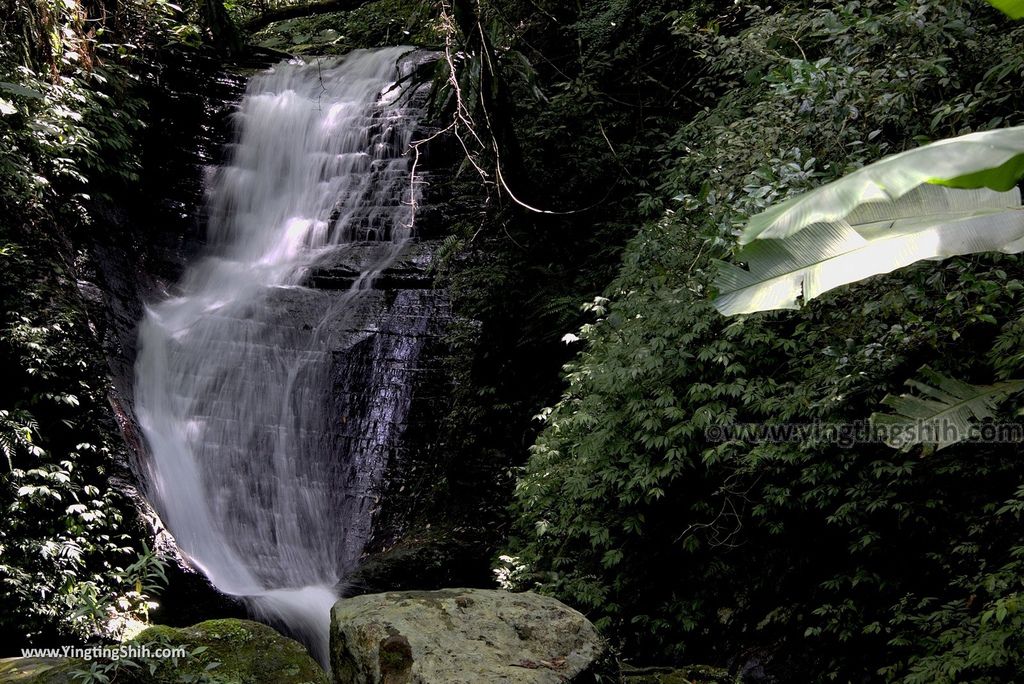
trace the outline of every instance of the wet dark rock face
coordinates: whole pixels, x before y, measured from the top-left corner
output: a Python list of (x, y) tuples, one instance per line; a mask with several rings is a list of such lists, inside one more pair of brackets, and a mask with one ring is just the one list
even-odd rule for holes
[[(385, 588), (442, 586), (457, 578), (463, 585), (487, 582), (487, 559), (473, 543), (444, 532), (444, 520), (427, 521), (419, 512), (439, 509), (428, 500), (438, 494), (430, 480), (443, 458), (445, 417), (450, 410), (451, 364), (471, 361), (454, 358), (446, 337), (452, 320), (447, 292), (434, 288), (431, 267), (445, 231), (443, 221), (444, 183), (430, 184), (451, 161), (444, 149), (426, 150), (418, 167), (426, 186), (424, 206), (418, 211), (416, 237), (359, 300), (358, 311), (344, 318), (332, 362), (331, 387), (324, 395), (339, 423), (339, 457), (364, 437), (373, 403), (383, 401), (402, 384), (412, 387), (379, 486), (368, 493), (373, 524), (365, 558), (347, 593)], [(144, 467), (147, 450), (134, 416), (132, 395), (137, 329), (145, 304), (171, 294), (186, 265), (202, 250), (205, 241), (204, 184), (212, 168), (222, 162), (231, 137), (231, 116), (252, 71), (278, 59), (224, 65), (210, 58), (168, 68), (162, 82), (153, 84), (152, 115), (145, 152), (142, 186), (101, 205), (101, 220), (90, 248), (90, 277), (80, 285), (91, 295), (94, 321), (108, 359), (112, 380), (111, 403), (138, 471)], [(367, 244), (364, 249), (341, 251), (312, 270), (305, 284), (312, 289), (280, 290), (267, 305), (284, 309), (295, 326), (315, 326), (325, 305), (342, 296), (380, 245)], [(185, 625), (204, 618), (244, 614), (243, 607), (213, 590), (205, 579), (180, 563), (170, 571), (171, 581), (155, 619), (164, 624)], [(359, 482), (345, 481), (336, 486), (360, 491)], [(345, 480), (360, 479), (358, 470), (346, 469)]]

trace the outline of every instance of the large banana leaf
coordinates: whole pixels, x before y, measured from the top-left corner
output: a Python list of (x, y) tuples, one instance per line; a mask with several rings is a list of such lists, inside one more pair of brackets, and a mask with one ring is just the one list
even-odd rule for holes
[(991, 385), (972, 385), (941, 374), (925, 366), (918, 371), (918, 379), (907, 380), (906, 384), (917, 391), (917, 395), (907, 394), (899, 396), (889, 395), (882, 400), (882, 404), (894, 410), (895, 414), (872, 414), (871, 423), (877, 433), (886, 438), (890, 446), (901, 447), (924, 444), (937, 450), (969, 438), (972, 420), (982, 420), (993, 417), (995, 408), (999, 401), (1024, 389), (1024, 381), (1014, 380)]
[(751, 218), (739, 239), (740, 244), (748, 244), (759, 238), (784, 239), (813, 224), (838, 221), (847, 217), (860, 205), (870, 202), (894, 201), (923, 184), (934, 184), (966, 189), (981, 188), (1003, 191), (1013, 188), (1024, 174), (1024, 126), (975, 133), (934, 143), (880, 160), (831, 183), (780, 203)]
[(1024, 0), (988, 0), (989, 3), (1012, 18), (1017, 19), (1024, 18)]
[(713, 304), (724, 316), (777, 309), (793, 309), (831, 289), (919, 261), (987, 251), (1024, 252), (1024, 219), (1020, 191), (958, 190), (925, 184), (894, 202), (881, 201), (862, 204), (845, 219), (827, 223), (817, 223), (783, 240), (762, 239), (746, 246), (735, 255), (735, 261), (747, 263), (749, 270), (732, 263), (719, 262), (715, 287), (718, 294)]

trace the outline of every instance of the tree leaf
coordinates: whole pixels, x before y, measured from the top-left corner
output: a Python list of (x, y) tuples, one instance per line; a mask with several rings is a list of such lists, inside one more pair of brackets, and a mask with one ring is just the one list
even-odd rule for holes
[(13, 114), (17, 113), (18, 109), (9, 101), (3, 98), (0, 98), (0, 116), (4, 116)]
[(1010, 17), (1014, 19), (1019, 19), (1024, 18), (1024, 0), (988, 0), (989, 4), (1003, 12)]
[(921, 185), (933, 184), (966, 189), (987, 188), (998, 191), (1006, 191), (1013, 187), (1024, 173), (1024, 126), (976, 133), (940, 141), (886, 158), (849, 174), (838, 180), (782, 202), (751, 218), (739, 239), (741, 245), (764, 238), (783, 239), (817, 223), (838, 221), (847, 217), (859, 206), (872, 202), (895, 201)]
[(968, 437), (972, 420), (983, 420), (992, 417), (998, 401), (1024, 389), (1024, 380), (1013, 380), (991, 385), (972, 385), (944, 375), (924, 366), (918, 371), (917, 378), (908, 380), (906, 384), (916, 390), (918, 394), (888, 395), (882, 400), (882, 404), (894, 410), (894, 414), (872, 414), (870, 421), (875, 430), (882, 428), (892, 437), (899, 434), (899, 439), (890, 439), (886, 442), (895, 447), (908, 447), (918, 443), (933, 446), (938, 450), (964, 440)]
[(0, 82), (0, 91), (5, 91), (16, 95), (33, 99), (43, 99), (45, 98), (44, 94), (38, 91), (19, 84), (1, 81)]
[(793, 309), (834, 288), (906, 266), (923, 259), (938, 259), (977, 252), (994, 251), (1013, 253), (1024, 251), (1024, 219), (1020, 191), (960, 190), (924, 185), (895, 202), (873, 202), (862, 205), (844, 220), (812, 226), (784, 240), (758, 240), (737, 252), (735, 261), (747, 263), (749, 270), (732, 263), (719, 262), (715, 285), (717, 296), (713, 303), (723, 316), (777, 309)]

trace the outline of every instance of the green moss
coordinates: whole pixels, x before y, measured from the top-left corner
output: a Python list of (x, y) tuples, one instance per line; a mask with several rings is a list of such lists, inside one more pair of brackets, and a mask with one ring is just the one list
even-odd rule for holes
[(176, 661), (160, 661), (156, 674), (158, 681), (175, 681), (183, 675), (204, 675), (210, 684), (249, 684), (328, 683), (328, 678), (300, 644), (281, 635), (269, 627), (255, 622), (231, 619), (209, 620), (187, 628), (180, 629), (158, 626), (145, 630), (135, 641), (140, 644), (156, 642), (185, 647), (189, 655)]
[(113, 680), (127, 684), (178, 684), (184, 681), (200, 684), (328, 684), (330, 679), (300, 644), (259, 623), (241, 620), (223, 619), (207, 621), (187, 628), (155, 626), (144, 631), (130, 644), (152, 648), (184, 647), (186, 655), (176, 658), (86, 662), (81, 660), (15, 659), (0, 662), (0, 681), (30, 684), (62, 684), (80, 680), (92, 669)]

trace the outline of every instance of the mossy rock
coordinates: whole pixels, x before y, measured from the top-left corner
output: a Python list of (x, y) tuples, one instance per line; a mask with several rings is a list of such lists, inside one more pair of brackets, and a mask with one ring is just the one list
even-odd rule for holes
[[(83, 660), (66, 658), (11, 658), (0, 661), (0, 683), (5, 684), (82, 684), (84, 673), (88, 672), (92, 664)], [(144, 681), (125, 675), (119, 675), (117, 681), (127, 684)], [(145, 680), (147, 683), (154, 680)], [(103, 662), (96, 665), (102, 666)]]
[(0, 682), (7, 684), (22, 683), (31, 684), (53, 681), (64, 681), (67, 679), (52, 680), (47, 676), (55, 670), (64, 670), (67, 663), (67, 659), (57, 658), (7, 658), (0, 660)]
[(102, 673), (120, 684), (179, 684), (184, 681), (205, 684), (330, 684), (330, 678), (298, 642), (283, 636), (268, 626), (251, 621), (234, 619), (218, 619), (183, 628), (156, 626), (147, 629), (126, 646), (147, 646), (151, 649), (167, 647), (182, 647), (187, 651), (185, 657), (145, 660), (141, 659), (87, 662), (83, 660), (18, 658), (0, 661), (0, 682), (16, 682), (26, 684), (72, 684), (82, 681), (82, 675), (92, 667), (109, 668)]
[(134, 641), (139, 644), (155, 642), (184, 647), (190, 654), (174, 663), (168, 660), (159, 660), (153, 678), (143, 681), (158, 683), (181, 681), (182, 675), (202, 675), (209, 684), (329, 684), (329, 678), (298, 642), (283, 636), (268, 626), (247, 620), (220, 619), (207, 621), (187, 628), (156, 626), (145, 630)]

